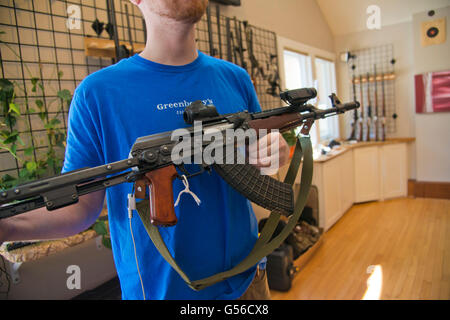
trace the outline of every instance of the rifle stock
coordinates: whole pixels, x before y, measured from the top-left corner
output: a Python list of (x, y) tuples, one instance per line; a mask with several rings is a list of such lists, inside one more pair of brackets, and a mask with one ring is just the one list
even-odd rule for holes
[(368, 99), (367, 114), (367, 130), (366, 141), (370, 141), (371, 139), (370, 134), (371, 136), (371, 132), (372, 114), (371, 96), (370, 94), (370, 75), (371, 74), (367, 73), (367, 95)]
[[(352, 129), (351, 134), (348, 140), (356, 140), (356, 134), (358, 123), (358, 112), (356, 108), (354, 111), (353, 118)], [(356, 94), (356, 87), (355, 80), (355, 76), (353, 73), (352, 81), (353, 97), (354, 101), (357, 101)]]
[(374, 117), (374, 125), (375, 137), (375, 141), (379, 141), (379, 129), (378, 112), (378, 92), (377, 87), (378, 89), (377, 82), (377, 73), (376, 64), (374, 67), (374, 84), (375, 88), (374, 92), (375, 103), (374, 108), (375, 106)]
[(364, 113), (364, 104), (363, 85), (363, 79), (361, 75), (360, 76), (359, 83), (360, 87), (360, 91), (361, 111), (360, 110), (361, 114), (359, 125), (359, 141), (363, 141), (364, 139), (363, 135), (364, 125), (365, 116)]
[(382, 74), (382, 119), (381, 123), (382, 129), (382, 141), (385, 141), (386, 137), (386, 130), (385, 126), (386, 118), (386, 106), (385, 89), (384, 78), (384, 74)]

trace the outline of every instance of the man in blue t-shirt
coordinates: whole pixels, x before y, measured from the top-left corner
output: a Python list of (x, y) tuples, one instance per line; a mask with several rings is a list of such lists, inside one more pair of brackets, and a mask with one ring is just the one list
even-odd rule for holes
[[(252, 83), (246, 71), (235, 65), (206, 55), (196, 50), (195, 35), (195, 24), (205, 12), (208, 0), (131, 0), (142, 11), (147, 23), (147, 46), (143, 52), (88, 76), (76, 89), (70, 109), (66, 151), (63, 172), (110, 163), (127, 158), (134, 142), (139, 137), (185, 127), (182, 114), (185, 107), (198, 99), (207, 104), (214, 104), (220, 114), (248, 110), (256, 113), (260, 108)], [(191, 196), (183, 194), (175, 211), (178, 218), (177, 226), (160, 229), (161, 235), (180, 266), (192, 280), (200, 279), (232, 268), (249, 254), (258, 236), (257, 223), (249, 201), (226, 184), (216, 173), (195, 176), (189, 180), (190, 188), (202, 200), (199, 206)], [(193, 291), (160, 255), (152, 243), (138, 215), (128, 216), (126, 196), (132, 192), (132, 184), (124, 183), (106, 190), (113, 253), (124, 299), (236, 299), (244, 295), (255, 277), (257, 266), (231, 278), (199, 291)], [(48, 213), (45, 208), (0, 221), (0, 242), (7, 240), (44, 239), (69, 236), (87, 228), (95, 222), (103, 206), (105, 190), (80, 197), (78, 204)], [(258, 160), (257, 167), (268, 166), (274, 157), (279, 157), (280, 166), (288, 160), (288, 146), (279, 136), (280, 148), (278, 152)], [(173, 186), (174, 197), (185, 188), (177, 179)], [(270, 145), (269, 137), (259, 140), (260, 145)]]

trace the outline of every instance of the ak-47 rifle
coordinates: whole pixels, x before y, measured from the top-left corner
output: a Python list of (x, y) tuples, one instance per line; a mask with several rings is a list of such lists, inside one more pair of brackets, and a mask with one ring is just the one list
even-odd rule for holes
[(221, 27), (221, 23), (220, 6), (218, 5), (216, 5), (216, 14), (217, 28), (217, 32), (219, 51), (219, 58), (221, 59), (223, 58), (222, 45)]
[(386, 130), (385, 126), (386, 120), (386, 104), (385, 91), (384, 74), (382, 74), (382, 78), (381, 82), (382, 86), (382, 110), (381, 129), (382, 135), (381, 140), (384, 141), (385, 141), (386, 137)]
[(374, 84), (375, 88), (374, 92), (375, 96), (375, 103), (374, 108), (375, 106), (374, 115), (374, 123), (373, 123), (375, 134), (375, 141), (379, 141), (379, 124), (378, 117), (379, 113), (378, 106), (378, 93), (377, 76), (377, 72), (376, 65), (374, 65)]
[(261, 75), (264, 80), (265, 76), (263, 67), (259, 64), (259, 63), (254, 54), (253, 45), (253, 31), (251, 27), (246, 20), (243, 22), (244, 26), (244, 32), (245, 32), (248, 51), (249, 58), (251, 66), (251, 73), (250, 71), (251, 78), (255, 86), (256, 86), (256, 80), (259, 75)]
[(214, 47), (213, 38), (212, 26), (211, 15), (211, 10), (210, 5), (209, 3), (206, 9), (207, 23), (208, 36), (209, 48), (209, 52), (210, 56), (217, 57), (218, 51), (217, 53), (217, 49)]
[(363, 80), (362, 75), (360, 75), (359, 80), (361, 104), (361, 108), (360, 111), (361, 113), (359, 125), (359, 137), (358, 141), (364, 141), (363, 133), (364, 129), (365, 116), (364, 109), (364, 101), (363, 84)]
[(129, 53), (129, 57), (130, 56), (134, 55), (135, 51), (134, 50), (133, 39), (131, 31), (130, 18), (129, 16), (128, 5), (127, 3), (124, 3), (126, 18), (128, 32), (128, 36), (130, 44), (131, 49)]
[[(358, 123), (358, 112), (355, 108), (354, 113), (354, 117), (352, 125), (352, 131), (350, 137), (348, 138), (349, 142), (351, 140), (356, 140), (356, 134)], [(357, 101), (356, 94), (356, 84), (355, 82), (356, 78), (354, 74), (353, 75), (352, 79), (353, 97), (354, 101)]]
[(227, 52), (227, 61), (232, 62), (233, 62), (233, 58), (234, 44), (232, 39), (232, 35), (230, 22), (230, 18), (228, 17), (226, 17), (226, 34)]
[(241, 22), (234, 17), (234, 25), (237, 44), (236, 48), (235, 49), (239, 55), (239, 59), (240, 61), (239, 65), (246, 70), (247, 70), (247, 64), (244, 57), (244, 52), (245, 50), (243, 46), (242, 31), (241, 26)]
[(129, 57), (130, 53), (125, 45), (119, 43), (117, 27), (115, 12), (115, 6), (113, 0), (106, 0), (106, 4), (108, 17), (108, 23), (105, 28), (109, 35), (111, 40), (114, 40), (115, 50), (115, 58), (112, 59), (115, 62), (121, 61), (119, 60)]
[(271, 54), (270, 57), (270, 62), (267, 63), (267, 67), (268, 71), (267, 80), (270, 86), (270, 87), (266, 89), (266, 93), (274, 97), (278, 96), (277, 95), (277, 88), (279, 93), (280, 91), (281, 93), (280, 79), (278, 71), (278, 66), (275, 60), (278, 56), (275, 54)]
[(367, 115), (367, 132), (366, 141), (370, 141), (371, 126), (372, 120), (372, 109), (370, 91), (370, 75), (371, 74), (367, 73), (367, 94), (368, 98)]
[[(178, 222), (174, 212), (172, 188), (172, 179), (179, 177), (176, 167), (182, 172), (186, 172), (182, 163), (175, 165), (171, 152), (180, 141), (171, 141), (172, 131), (138, 138), (130, 150), (130, 158), (92, 168), (81, 169), (52, 177), (38, 180), (0, 192), (0, 219), (5, 218), (43, 207), (53, 210), (77, 203), (80, 196), (127, 182), (135, 182), (145, 180), (147, 184), (152, 186), (151, 216), (151, 220), (154, 225), (172, 226)], [(260, 112), (250, 113), (246, 111), (228, 114), (219, 115), (214, 106), (206, 106), (198, 101), (185, 108), (184, 117), (186, 124), (191, 124), (195, 121), (203, 121), (203, 133), (209, 129), (217, 129), (225, 135), (227, 129), (278, 129), (281, 133), (306, 124), (311, 127), (314, 120), (342, 113), (359, 107), (359, 102), (353, 102), (342, 104), (334, 94), (330, 95), (334, 107), (323, 110), (305, 103), (317, 95), (316, 90), (307, 88), (283, 92), (280, 96), (289, 106)], [(288, 213), (292, 212), (293, 204), (291, 186), (265, 175), (261, 175), (259, 169), (249, 164), (221, 164), (215, 163), (211, 165), (224, 180), (250, 200), (267, 209)], [(193, 136), (195, 127), (188, 127), (189, 133)], [(283, 197), (271, 197), (270, 194), (283, 194)], [(245, 177), (244, 181), (237, 182), (237, 177)], [(223, 143), (223, 147), (230, 143), (226, 138)], [(268, 191), (261, 194), (255, 189)], [(199, 151), (193, 148), (191, 155)], [(210, 143), (203, 143), (203, 149)], [(205, 169), (211, 169), (206, 166), (201, 166)]]

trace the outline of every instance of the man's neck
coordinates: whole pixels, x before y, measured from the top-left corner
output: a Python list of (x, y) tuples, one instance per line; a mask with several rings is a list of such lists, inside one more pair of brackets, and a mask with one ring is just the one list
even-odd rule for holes
[(151, 23), (150, 18), (150, 23), (146, 23), (147, 29), (147, 40), (145, 49), (140, 54), (140, 56), (148, 60), (161, 64), (177, 66), (189, 64), (195, 60), (198, 56), (197, 48), (195, 40), (195, 25), (189, 24), (185, 24), (175, 21), (166, 19), (160, 23)]

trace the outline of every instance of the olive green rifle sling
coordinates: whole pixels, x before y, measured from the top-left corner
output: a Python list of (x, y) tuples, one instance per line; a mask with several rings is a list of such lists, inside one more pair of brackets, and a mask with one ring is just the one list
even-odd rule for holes
[(192, 281), (188, 277), (178, 265), (169, 251), (160, 234), (159, 229), (150, 222), (150, 208), (148, 199), (143, 200), (136, 204), (136, 209), (153, 243), (159, 252), (172, 267), (192, 289), (197, 291), (214, 284), (241, 273), (251, 268), (260, 262), (260, 260), (271, 253), (280, 246), (292, 231), (296, 225), (302, 213), (308, 197), (313, 175), (313, 155), (311, 143), (309, 135), (298, 138), (294, 154), (286, 176), (283, 182), (293, 185), (303, 157), (303, 163), (301, 177), (300, 190), (294, 208), (293, 212), (289, 217), (287, 224), (284, 228), (277, 236), (272, 239), (273, 234), (280, 220), (281, 214), (275, 210), (272, 211), (260, 234), (250, 254), (237, 265), (229, 270), (221, 272), (203, 279)]

